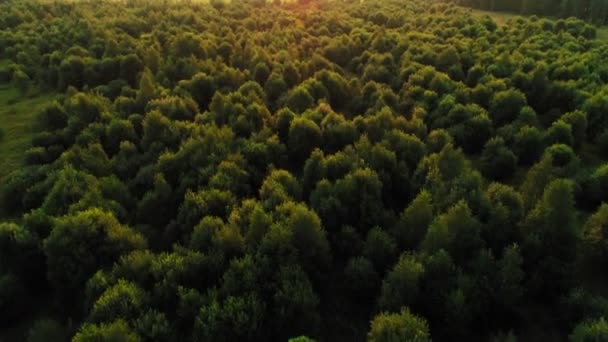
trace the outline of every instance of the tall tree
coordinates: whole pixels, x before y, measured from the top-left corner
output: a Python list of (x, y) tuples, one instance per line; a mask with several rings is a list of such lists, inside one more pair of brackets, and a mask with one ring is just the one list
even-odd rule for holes
[(376, 316), (371, 323), (371, 327), (367, 337), (368, 342), (395, 342), (399, 341), (406, 342), (427, 342), (431, 341), (428, 325), (424, 319), (410, 312), (409, 308), (404, 308), (398, 313), (382, 313)]

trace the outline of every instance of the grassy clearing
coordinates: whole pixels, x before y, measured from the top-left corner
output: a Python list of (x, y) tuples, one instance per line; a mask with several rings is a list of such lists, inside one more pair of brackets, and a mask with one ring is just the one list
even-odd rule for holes
[[(488, 16), (492, 17), (496, 22), (498, 26), (503, 27), (508, 26), (509, 20), (513, 20), (521, 16), (521, 15), (515, 13), (494, 11), (488, 11), (476, 9), (470, 9), (472, 15), (477, 17)], [(608, 26), (601, 26), (597, 28), (597, 40), (608, 41)]]
[(602, 26), (597, 28), (597, 39), (601, 40), (608, 41), (608, 26)]
[(502, 26), (500, 27), (508, 26), (508, 21), (515, 19), (521, 16), (513, 13), (480, 10), (476, 9), (471, 9), (473, 16), (482, 17), (486, 15), (492, 17), (496, 21), (497, 25)]
[(24, 152), (30, 147), (31, 139), (35, 132), (33, 123), (39, 111), (56, 98), (57, 94), (36, 94), (32, 97), (23, 97), (19, 94), (18, 90), (9, 84), (4, 84), (0, 86), (0, 129), (5, 133), (1, 141), (0, 139), (0, 180), (22, 164)]

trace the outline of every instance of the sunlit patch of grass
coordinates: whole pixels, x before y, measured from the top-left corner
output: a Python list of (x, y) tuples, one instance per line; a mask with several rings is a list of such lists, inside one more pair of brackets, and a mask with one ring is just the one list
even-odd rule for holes
[(508, 25), (508, 21), (515, 19), (521, 16), (513, 13), (504, 12), (480, 10), (476, 9), (472, 9), (471, 11), (474, 16), (481, 17), (486, 15), (492, 17), (498, 25), (503, 27)]
[[(478, 17), (489, 16), (494, 19), (497, 25), (503, 27), (508, 26), (508, 22), (522, 16), (514, 13), (497, 11), (490, 11), (475, 9), (467, 9), (473, 14), (471, 15)], [(596, 38), (599, 40), (608, 41), (608, 26), (601, 26), (597, 28), (597, 34)], [(555, 19), (554, 17), (549, 19)]]
[(49, 93), (45, 94), (41, 94), (31, 97), (23, 97), (16, 88), (9, 84), (2, 84), (0, 87), (0, 128), (3, 132), (3, 136), (0, 142), (0, 180), (12, 171), (18, 168), (22, 164), (24, 152), (30, 147), (32, 137), (35, 133), (34, 125), (35, 119), (40, 110), (55, 99), (58, 95)]
[(608, 40), (608, 26), (597, 27), (597, 39), (602, 40)]

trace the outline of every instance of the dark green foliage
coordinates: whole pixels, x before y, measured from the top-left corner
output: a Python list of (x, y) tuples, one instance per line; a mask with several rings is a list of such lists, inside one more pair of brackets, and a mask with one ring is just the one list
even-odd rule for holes
[(287, 99), (287, 106), (292, 110), (298, 113), (302, 113), (307, 109), (312, 107), (315, 101), (314, 99), (307, 90), (307, 89), (302, 86), (299, 86), (290, 92)]
[(512, 89), (510, 90), (506, 90), (495, 93), (492, 98), (490, 108), (490, 116), (495, 124), (495, 125), (500, 126), (510, 122), (514, 121), (522, 109), (527, 104), (525, 95), (519, 91)]
[(586, 136), (588, 128), (587, 116), (584, 112), (580, 111), (576, 111), (574, 112), (566, 113), (562, 118), (563, 121), (571, 126), (571, 132), (573, 139), (573, 146), (579, 149), (586, 140)]
[(23, 289), (23, 285), (16, 276), (10, 273), (0, 274), (0, 309), (4, 312), (11, 316), (16, 316), (20, 314), (23, 309), (21, 306), (25, 299), (25, 295)]
[(603, 262), (608, 252), (608, 228), (608, 204), (602, 204), (599, 208), (587, 221), (584, 227), (584, 241), (588, 249), (584, 252), (595, 258), (600, 262)]
[(381, 293), (378, 302), (378, 306), (383, 310), (388, 310), (395, 311), (402, 307), (414, 304), (420, 290), (420, 283), (425, 271), (423, 264), (416, 260), (414, 256), (405, 254), (401, 256), (398, 262), (385, 278), (382, 284)]
[(481, 168), (484, 175), (491, 179), (498, 180), (502, 180), (511, 176), (515, 170), (517, 163), (517, 156), (510, 150), (506, 147), (503, 139), (499, 137), (490, 139), (485, 145), (481, 157)]
[(391, 265), (397, 254), (397, 245), (393, 238), (387, 233), (380, 228), (376, 227), (369, 231), (364, 246), (364, 256), (371, 260), (375, 269), (382, 273)]
[(288, 146), (290, 153), (290, 159), (293, 163), (301, 165), (309, 156), (313, 149), (321, 146), (323, 141), (321, 131), (317, 125), (311, 120), (300, 118), (296, 118), (291, 123), (289, 129), (287, 146)]
[(523, 217), (524, 213), (523, 199), (519, 193), (511, 187), (498, 183), (491, 183), (487, 190), (487, 196), (492, 207), (489, 216), (488, 223), (482, 233), (489, 246), (496, 254), (500, 254), (507, 247), (509, 243), (520, 241), (520, 232), (517, 226)]
[(12, 79), (15, 85), (19, 91), (22, 95), (26, 95), (27, 92), (30, 86), (30, 79), (28, 75), (24, 72), (23, 71), (18, 69), (14, 73), (12, 77)]
[(60, 341), (64, 341), (68, 340), (68, 334), (65, 327), (61, 326), (58, 322), (48, 319), (42, 319), (35, 322), (28, 332), (27, 338), (27, 342), (44, 342), (49, 340)]
[(106, 322), (110, 322), (118, 318), (123, 318), (132, 320), (138, 317), (142, 314), (147, 302), (146, 294), (134, 284), (126, 281), (119, 280), (117, 284), (109, 288), (104, 292), (101, 295), (93, 305), (88, 316), (88, 320), (95, 323)]
[(426, 342), (431, 341), (428, 325), (425, 320), (411, 313), (409, 309), (404, 308), (398, 313), (382, 313), (376, 316), (371, 323), (371, 327), (367, 337), (368, 341), (373, 342), (395, 342), (399, 341), (408, 342)]
[(268, 78), (270, 74), (270, 70), (266, 64), (261, 62), (256, 65), (256, 66), (254, 70), (254, 77), (255, 81), (259, 83), (260, 85), (264, 85), (268, 79)]
[[(521, 17), (496, 21), (443, 0), (322, 1), (314, 0), (267, 4), (262, 1), (76, 1), (5, 0), (0, 5), (0, 79), (10, 97), (0, 115), (1, 153), (12, 148), (18, 93), (37, 99), (38, 92), (61, 92), (27, 129), (35, 133), (29, 147), (19, 150), (23, 163), (0, 181), (0, 313), (0, 340), (151, 341), (402, 341), (499, 340), (555, 340), (570, 334), (573, 339), (602, 339), (608, 307), (602, 293), (607, 245), (608, 144), (607, 49), (600, 30), (576, 18), (560, 19)], [(564, 17), (573, 15), (603, 24), (607, 17), (605, 1), (495, 1), (469, 2), (481, 8)]]
[(405, 247), (407, 249), (415, 249), (423, 239), (429, 226), (433, 219), (433, 214), (432, 197), (430, 193), (426, 191), (424, 191), (419, 194), (415, 198), (402, 213), (398, 222), (392, 230), (393, 235), (396, 237), (401, 246)]
[(597, 205), (597, 204), (608, 201), (608, 164), (604, 164), (593, 171), (589, 176), (584, 185), (584, 190), (590, 202)]
[(591, 321), (583, 322), (576, 326), (576, 327), (572, 333), (569, 337), (571, 342), (596, 341), (602, 341), (608, 339), (608, 324), (603, 318), (599, 318), (601, 319)]
[(604, 159), (608, 156), (608, 129), (606, 129), (603, 133), (599, 135), (596, 141), (597, 146), (600, 154)]
[(455, 205), (449, 208), (447, 212), (437, 217), (429, 228), (425, 237), (422, 243), (422, 249), (430, 253), (435, 253), (444, 248), (457, 261), (462, 261), (469, 260), (474, 252), (482, 246), (483, 242), (481, 238), (481, 226), (477, 219), (473, 216), (469, 207), (465, 201), (461, 200)]
[(98, 209), (90, 209), (76, 214), (58, 219), (48, 238), (44, 240), (43, 249), (48, 261), (48, 277), (52, 284), (65, 296), (71, 296), (78, 295), (84, 283), (98, 268), (110, 265), (122, 255), (132, 250), (144, 248), (146, 243), (144, 238), (127, 227), (122, 225), (110, 214)]
[(353, 297), (362, 300), (368, 300), (376, 294), (379, 280), (379, 275), (376, 271), (371, 261), (364, 257), (360, 257), (349, 260), (344, 272), (345, 284)]
[(288, 342), (314, 342), (316, 341), (312, 339), (305, 336), (299, 336), (301, 337), (293, 338), (289, 339)]
[(523, 126), (517, 133), (515, 137), (514, 150), (518, 158), (519, 162), (525, 165), (529, 165), (535, 162), (542, 154), (544, 147), (542, 133), (537, 128), (529, 126)]
[(260, 327), (260, 320), (263, 313), (263, 305), (253, 293), (245, 296), (234, 297), (230, 296), (220, 303), (217, 298), (211, 298), (211, 302), (201, 308), (194, 326), (194, 340), (231, 341), (237, 339), (251, 338), (254, 339), (261, 334)]
[[(576, 222), (573, 193), (572, 182), (560, 178), (549, 183), (545, 189), (543, 195), (539, 200), (534, 208), (528, 215), (524, 222), (527, 233), (523, 247), (523, 254), (528, 263), (528, 267), (530, 271), (530, 290), (544, 297), (550, 296), (556, 293), (562, 293), (572, 281), (573, 263), (577, 254), (576, 248), (581, 232)], [(542, 255), (538, 254), (544, 250), (548, 252)]]
[(573, 146), (574, 138), (572, 132), (572, 127), (564, 121), (558, 120), (552, 124), (550, 128), (546, 131), (545, 142), (546, 145), (561, 144)]
[(93, 324), (88, 323), (82, 326), (82, 327), (73, 338), (72, 341), (77, 342), (107, 341), (126, 342), (138, 342), (142, 340), (124, 320), (118, 320), (110, 323)]

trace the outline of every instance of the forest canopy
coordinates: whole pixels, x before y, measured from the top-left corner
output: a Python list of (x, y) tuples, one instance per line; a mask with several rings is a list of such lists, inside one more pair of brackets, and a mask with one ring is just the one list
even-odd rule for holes
[[(534, 16), (499, 22), (448, 1), (412, 0), (346, 1), (306, 0), (286, 3), (255, 0), (211, 1), (71, 1), (9, 0), (0, 2), (0, 84), (21, 94), (16, 101), (48, 92), (60, 94), (29, 123), (36, 132), (20, 166), (0, 180), (0, 339), (22, 341), (489, 341), (605, 341), (608, 335), (608, 281), (605, 276), (608, 236), (608, 42), (596, 38), (596, 23), (604, 23), (607, 11), (546, 12), (539, 7), (503, 8), (503, 1), (467, 3), (474, 6), (568, 17), (551, 19)], [(532, 2), (557, 11), (552, 1)]]

